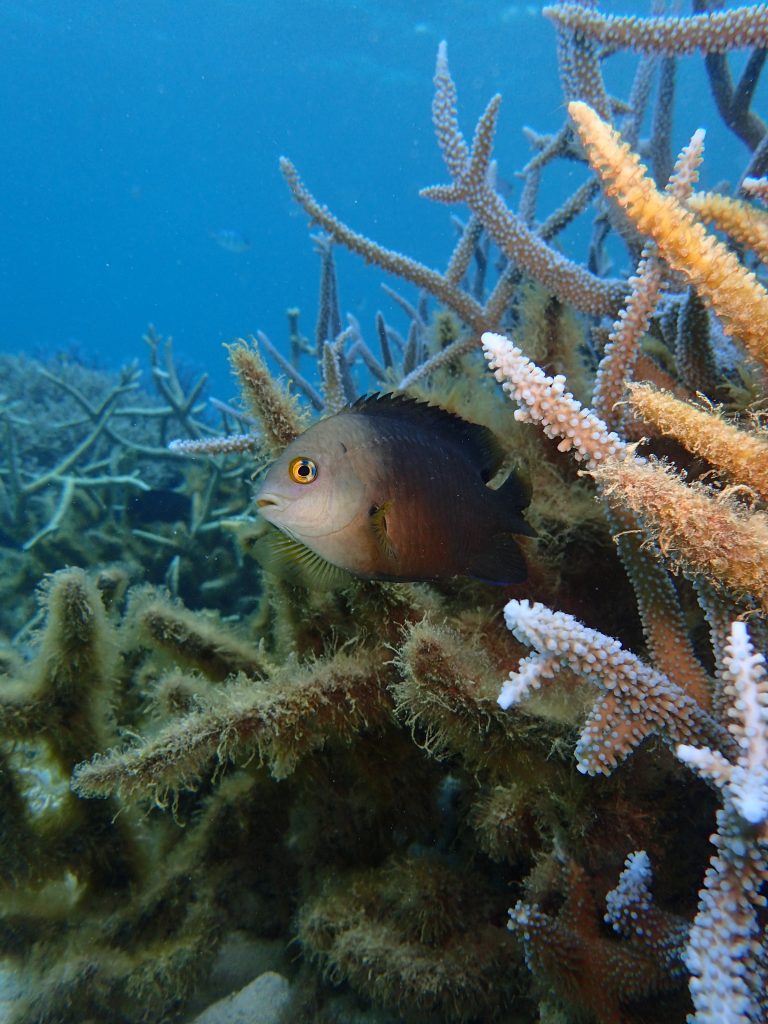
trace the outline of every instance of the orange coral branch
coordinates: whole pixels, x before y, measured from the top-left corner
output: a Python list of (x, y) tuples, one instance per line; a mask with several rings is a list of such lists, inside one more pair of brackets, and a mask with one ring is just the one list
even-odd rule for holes
[[(625, 414), (616, 406), (624, 396), (627, 384), (632, 379), (639, 352), (640, 341), (658, 304), (658, 300), (663, 281), (663, 265), (656, 255), (656, 247), (650, 243), (644, 249), (636, 274), (630, 280), (631, 290), (626, 303), (612, 329), (596, 376), (593, 400), (594, 411), (614, 430), (621, 427)], [(689, 197), (694, 182), (698, 180), (698, 170), (703, 156), (704, 130), (697, 130), (678, 158), (666, 190), (679, 200), (684, 201)]]
[(607, 183), (605, 192), (616, 199), (642, 233), (654, 239), (662, 256), (674, 269), (683, 273), (706, 301), (710, 303), (722, 321), (725, 332), (739, 337), (751, 355), (768, 368), (768, 294), (754, 275), (743, 267), (733, 253), (709, 234), (673, 196), (659, 192), (637, 156), (613, 129), (585, 104), (573, 101), (569, 109), (593, 167)]
[(768, 435), (762, 436), (744, 431), (712, 414), (647, 385), (630, 385), (630, 404), (635, 413), (662, 433), (678, 440), (691, 452), (706, 459), (717, 468), (727, 473), (734, 482), (745, 484), (757, 492), (764, 500), (768, 500)]
[(735, 241), (754, 251), (763, 262), (768, 262), (768, 214), (746, 203), (711, 192), (699, 192), (692, 195), (687, 204), (705, 223), (712, 223)]
[(727, 497), (714, 498), (703, 485), (687, 485), (670, 469), (657, 462), (643, 463), (635, 459), (610, 459), (592, 472), (610, 502), (620, 509), (628, 508), (639, 517), (664, 554), (692, 577), (704, 576), (716, 587), (724, 586), (739, 595), (752, 596), (768, 613), (768, 517), (761, 513), (748, 513)]

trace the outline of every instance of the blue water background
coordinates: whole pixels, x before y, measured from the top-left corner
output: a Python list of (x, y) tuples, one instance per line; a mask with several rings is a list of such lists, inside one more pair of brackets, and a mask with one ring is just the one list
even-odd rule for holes
[[(431, 82), (438, 40), (446, 38), (466, 133), (494, 91), (504, 95), (497, 149), (500, 173), (513, 186), (513, 206), (521, 189), (513, 174), (530, 156), (521, 126), (552, 132), (563, 122), (562, 98), (555, 59), (554, 30), (535, 4), (457, 0), (424, 3), (264, 0), (5, 0), (0, 5), (0, 90), (3, 114), (0, 183), (3, 213), (1, 350), (43, 354), (67, 348), (116, 366), (144, 353), (140, 336), (151, 320), (162, 334), (172, 334), (181, 362), (210, 372), (213, 392), (225, 399), (235, 394), (221, 343), (262, 328), (280, 347), (286, 347), (286, 307), (300, 306), (304, 332), (312, 336), (317, 298), (317, 264), (304, 215), (292, 201), (276, 167), (281, 153), (290, 156), (317, 197), (358, 230), (437, 267), (444, 267), (453, 239), (448, 210), (418, 197), (419, 187), (446, 179), (430, 124)], [(698, 125), (709, 129), (703, 182), (737, 178), (747, 158), (746, 148), (723, 128), (710, 97), (700, 55), (681, 60), (674, 142), (680, 147)], [(402, 326), (401, 314), (380, 289), (383, 273), (339, 251), (342, 308), (357, 314), (370, 341), (377, 308)], [(543, 217), (585, 176), (582, 167), (547, 174), (537, 212)], [(609, 86), (625, 98), (636, 58), (610, 58)], [(238, 231), (252, 243), (244, 254), (226, 251), (209, 236), (222, 228)], [(584, 228), (565, 239), (575, 258), (584, 259)], [(604, 4), (605, 11), (647, 13), (635, 4)]]

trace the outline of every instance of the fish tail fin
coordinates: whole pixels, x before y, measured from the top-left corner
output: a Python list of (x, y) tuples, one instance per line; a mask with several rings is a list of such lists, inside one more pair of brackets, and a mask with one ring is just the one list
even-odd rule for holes
[(505, 506), (508, 517), (508, 532), (524, 536), (537, 537), (536, 531), (526, 522), (522, 515), (523, 510), (527, 508), (531, 499), (531, 489), (529, 483), (516, 473), (512, 471), (502, 485), (497, 489), (496, 493)]
[(513, 471), (495, 492), (502, 511), (503, 528), (491, 536), (481, 551), (474, 553), (467, 571), (468, 575), (492, 584), (503, 585), (523, 582), (528, 576), (524, 553), (512, 535), (536, 537), (536, 533), (523, 517), (523, 510), (530, 504), (531, 490), (526, 481)]
[(484, 550), (474, 555), (467, 570), (467, 574), (481, 581), (498, 585), (504, 585), (523, 582), (527, 577), (527, 567), (522, 550), (510, 533), (501, 533), (492, 537)]

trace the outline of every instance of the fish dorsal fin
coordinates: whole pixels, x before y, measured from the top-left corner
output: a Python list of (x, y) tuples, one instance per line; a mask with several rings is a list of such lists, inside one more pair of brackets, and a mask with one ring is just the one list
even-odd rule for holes
[(490, 480), (502, 465), (505, 455), (500, 443), (490, 429), (469, 421), (437, 405), (416, 399), (401, 393), (388, 393), (374, 393), (361, 398), (343, 410), (341, 414), (366, 416), (394, 420), (400, 425), (410, 425), (416, 430), (428, 431), (439, 436), (446, 442), (458, 446), (470, 461), (476, 465), (484, 482)]
[(379, 547), (384, 553), (389, 560), (394, 561), (397, 557), (397, 553), (393, 545), (388, 532), (387, 523), (387, 516), (391, 510), (392, 502), (388, 500), (379, 506), (372, 509), (369, 514), (369, 521), (376, 541)]
[(270, 528), (251, 546), (251, 552), (263, 569), (289, 582), (315, 589), (338, 589), (348, 585), (355, 579), (350, 573), (334, 565), (300, 542), (275, 528)]

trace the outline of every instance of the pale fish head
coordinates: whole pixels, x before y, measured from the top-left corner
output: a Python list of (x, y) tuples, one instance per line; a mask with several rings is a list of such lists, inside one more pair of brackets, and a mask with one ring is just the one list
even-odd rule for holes
[(272, 524), (316, 550), (322, 548), (322, 539), (343, 530), (359, 513), (365, 502), (365, 488), (355, 472), (346, 445), (341, 441), (338, 421), (333, 417), (311, 427), (290, 444), (270, 467), (255, 498), (258, 511)]

